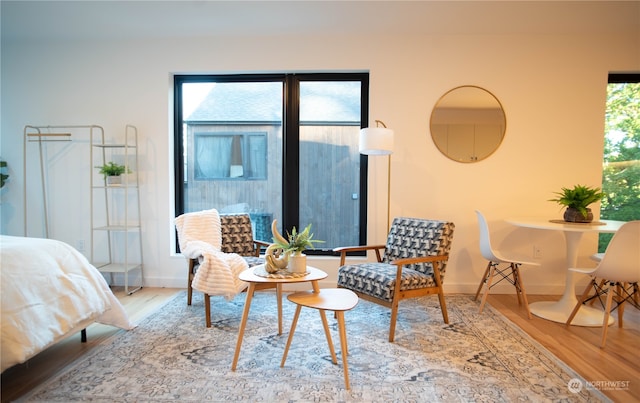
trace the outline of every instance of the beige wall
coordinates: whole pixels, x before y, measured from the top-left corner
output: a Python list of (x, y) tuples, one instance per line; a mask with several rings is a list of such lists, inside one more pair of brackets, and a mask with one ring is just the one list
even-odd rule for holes
[[(321, 36), (205, 38), (110, 41), (23, 42), (2, 44), (2, 155), (12, 167), (11, 183), (2, 192), (2, 233), (22, 235), (22, 131), (25, 124), (101, 124), (114, 137), (128, 123), (138, 126), (140, 138), (145, 274), (146, 286), (184, 287), (186, 261), (173, 253), (172, 74), (304, 71), (370, 71), (370, 118), (383, 120), (396, 134), (396, 149), (391, 160), (391, 216), (412, 216), (452, 220), (457, 225), (445, 285), (448, 292), (474, 292), (486, 264), (480, 255), (474, 209), (482, 209), (495, 229), (494, 243), (531, 256), (533, 242), (542, 248), (542, 267), (523, 270), (529, 293), (561, 293), (564, 282), (564, 242), (561, 234), (513, 228), (501, 220), (521, 215), (560, 218), (560, 208), (547, 201), (558, 188), (575, 184), (600, 185), (606, 78), (610, 71), (640, 71), (640, 39), (637, 32), (627, 34), (531, 34), (478, 35), (370, 36), (325, 34)], [(499, 150), (486, 160), (473, 164), (456, 163), (442, 156), (429, 137), (429, 113), (441, 95), (453, 87), (467, 84), (485, 87), (499, 99), (506, 111), (506, 136)], [(386, 230), (387, 158), (371, 158), (370, 242), (383, 242)], [(321, 258), (310, 261), (331, 273), (324, 285), (335, 284), (337, 259)], [(586, 257), (596, 249), (596, 236), (584, 236), (579, 260), (588, 264)], [(88, 219), (68, 212), (70, 220)]]

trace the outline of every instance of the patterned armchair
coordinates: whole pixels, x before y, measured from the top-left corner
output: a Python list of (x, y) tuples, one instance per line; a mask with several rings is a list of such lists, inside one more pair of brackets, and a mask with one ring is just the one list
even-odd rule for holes
[[(338, 287), (350, 289), (363, 299), (391, 308), (389, 341), (394, 342), (395, 329), (399, 302), (404, 299), (434, 294), (438, 294), (444, 322), (448, 324), (448, 316), (442, 287), (455, 225), (451, 222), (402, 217), (394, 219), (385, 245), (344, 247), (335, 248), (334, 251), (340, 253), (340, 267), (338, 273)], [(345, 264), (347, 252), (375, 250), (378, 261), (359, 264)]]
[[(249, 214), (231, 214), (225, 215), (221, 214), (220, 218), (222, 242), (221, 243), (221, 251), (227, 253), (236, 253), (242, 256), (247, 261), (249, 268), (266, 262), (260, 256), (261, 247), (268, 247), (269, 243), (262, 241), (253, 239), (253, 232)], [(197, 259), (188, 259), (188, 285), (187, 302), (190, 306), (192, 302), (192, 284), (193, 278), (198, 268), (199, 264)], [(204, 299), (206, 322), (206, 327), (211, 327), (210, 302), (210, 295), (205, 294)]]

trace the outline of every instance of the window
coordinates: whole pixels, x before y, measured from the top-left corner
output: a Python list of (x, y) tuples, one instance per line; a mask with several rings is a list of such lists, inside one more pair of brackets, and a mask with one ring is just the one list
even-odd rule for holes
[(225, 133), (210, 133), (194, 132), (194, 169), (195, 179), (201, 180), (210, 179), (242, 179), (246, 180), (257, 179), (266, 179), (267, 175), (266, 171), (267, 165), (266, 133), (247, 133), (243, 134)]
[[(640, 219), (640, 74), (610, 74), (607, 90), (607, 101), (605, 119), (605, 133), (602, 188), (606, 195), (601, 204), (601, 219), (627, 221)], [(613, 234), (600, 234), (598, 251), (604, 252)]]
[(223, 213), (247, 212), (251, 216), (256, 238), (270, 242), (272, 237), (270, 227), (272, 220), (276, 218), (283, 233), (312, 224), (313, 237), (325, 241), (307, 254), (329, 254), (334, 246), (366, 244), (366, 208), (367, 158), (358, 152), (358, 141), (361, 122), (368, 122), (368, 74), (364, 73), (321, 74), (211, 75), (176, 75), (174, 82), (175, 104), (175, 140), (176, 214), (214, 208)]

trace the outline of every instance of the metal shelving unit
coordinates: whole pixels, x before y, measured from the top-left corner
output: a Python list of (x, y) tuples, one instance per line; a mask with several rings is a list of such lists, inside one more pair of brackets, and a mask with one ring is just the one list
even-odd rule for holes
[[(91, 161), (95, 171), (91, 176), (91, 261), (101, 272), (110, 274), (112, 285), (114, 282), (114, 274), (120, 274), (124, 279), (125, 293), (130, 294), (142, 288), (143, 278), (142, 234), (140, 220), (140, 214), (138, 144), (138, 135), (136, 126), (126, 125), (123, 143), (106, 143), (103, 135), (91, 138)], [(128, 173), (124, 173), (121, 184), (109, 184), (106, 177), (99, 174), (99, 168), (111, 160), (125, 166)], [(138, 274), (138, 282), (130, 288), (130, 274)]]

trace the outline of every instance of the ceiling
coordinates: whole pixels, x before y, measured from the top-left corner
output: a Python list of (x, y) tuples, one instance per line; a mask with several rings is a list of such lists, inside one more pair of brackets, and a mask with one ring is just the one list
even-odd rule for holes
[(196, 37), (209, 36), (265, 36), (330, 34), (334, 35), (359, 33), (364, 35), (387, 34), (551, 34), (640, 32), (640, 1), (460, 1), (215, 1), (211, 0), (145, 1), (18, 1), (0, 0), (2, 41), (35, 40), (74, 40), (85, 39), (100, 40)]

